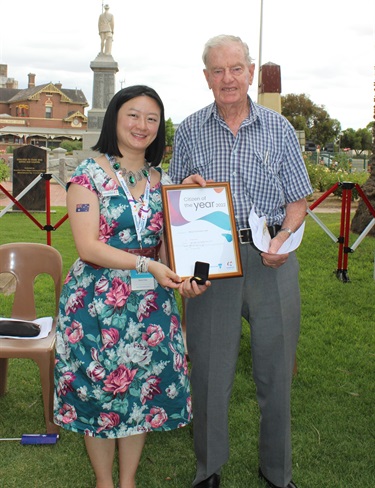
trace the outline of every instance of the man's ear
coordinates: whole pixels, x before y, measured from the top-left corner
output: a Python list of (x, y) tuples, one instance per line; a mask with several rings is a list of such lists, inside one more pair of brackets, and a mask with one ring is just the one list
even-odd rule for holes
[(209, 89), (211, 89), (211, 86), (209, 80), (209, 74), (207, 70), (208, 69), (203, 69), (203, 72), (205, 76)]
[(250, 73), (249, 81), (249, 85), (252, 85), (254, 78), (255, 69), (255, 65), (253, 62), (249, 67), (249, 75)]

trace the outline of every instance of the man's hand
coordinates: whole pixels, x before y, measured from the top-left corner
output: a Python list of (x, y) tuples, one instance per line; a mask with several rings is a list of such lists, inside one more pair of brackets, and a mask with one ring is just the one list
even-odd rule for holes
[(198, 184), (203, 187), (205, 187), (207, 182), (204, 179), (201, 175), (198, 174), (194, 174), (189, 176), (182, 181), (182, 184), (190, 185), (193, 184)]
[(180, 285), (178, 289), (181, 295), (186, 298), (193, 298), (202, 294), (211, 286), (211, 283), (208, 279), (203, 285), (199, 285), (194, 281), (190, 282), (190, 278), (186, 278)]
[(278, 268), (282, 265), (287, 261), (289, 255), (288, 253), (284, 254), (277, 254), (277, 253), (281, 246), (289, 236), (283, 232), (278, 234), (271, 240), (269, 249), (267, 253), (264, 252), (260, 254), (261, 256), (263, 265), (273, 268)]

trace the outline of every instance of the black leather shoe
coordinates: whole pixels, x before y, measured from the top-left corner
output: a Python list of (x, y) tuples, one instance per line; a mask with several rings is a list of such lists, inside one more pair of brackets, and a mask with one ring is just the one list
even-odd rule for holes
[(215, 473), (209, 477), (198, 484), (193, 487), (195, 488), (219, 488), (220, 484), (220, 476), (217, 474)]
[(296, 484), (292, 481), (291, 481), (284, 487), (280, 487), (274, 484), (269, 480), (265, 477), (260, 468), (258, 473), (260, 478), (266, 482), (270, 488), (298, 488)]

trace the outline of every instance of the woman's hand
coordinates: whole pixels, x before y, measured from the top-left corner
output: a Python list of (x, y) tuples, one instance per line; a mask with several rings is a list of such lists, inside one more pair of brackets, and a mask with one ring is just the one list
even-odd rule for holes
[(180, 277), (167, 266), (160, 262), (151, 260), (149, 260), (148, 270), (154, 277), (161, 286), (166, 287), (177, 289), (180, 285), (182, 281)]
[(187, 298), (192, 298), (200, 295), (206, 291), (209, 286), (211, 286), (211, 282), (207, 280), (204, 285), (199, 285), (194, 281), (190, 283), (190, 277), (182, 281), (179, 275), (178, 275), (167, 266), (157, 261), (149, 260), (148, 270), (154, 277), (161, 286), (179, 290), (181, 295)]

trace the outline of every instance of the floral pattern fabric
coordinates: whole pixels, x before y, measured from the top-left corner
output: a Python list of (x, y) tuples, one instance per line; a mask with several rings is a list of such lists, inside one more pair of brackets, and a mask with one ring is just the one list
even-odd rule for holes
[[(62, 289), (57, 329), (56, 348), (54, 415), (55, 423), (66, 429), (94, 437), (117, 438), (150, 431), (165, 431), (184, 426), (191, 420), (191, 403), (187, 365), (178, 309), (173, 290), (161, 287), (155, 280), (155, 290), (132, 291), (129, 270), (98, 268), (77, 259), (69, 271)], [(100, 206), (100, 240), (111, 246), (122, 249), (139, 247), (130, 206), (123, 190), (92, 158), (79, 165), (70, 181), (82, 185), (97, 194)], [(151, 189), (146, 227), (142, 234), (142, 246), (147, 247), (158, 245), (163, 231), (161, 184)], [(142, 203), (142, 197), (137, 203), (140, 211)]]

